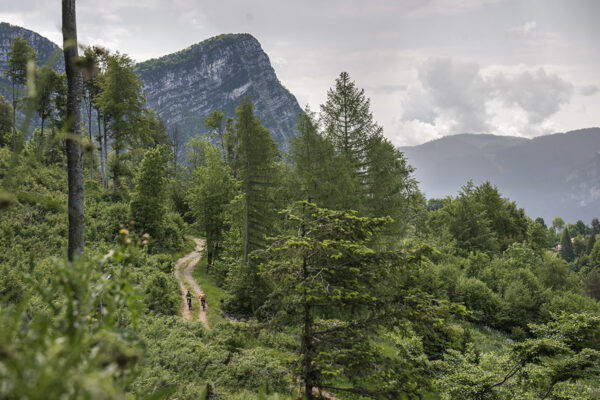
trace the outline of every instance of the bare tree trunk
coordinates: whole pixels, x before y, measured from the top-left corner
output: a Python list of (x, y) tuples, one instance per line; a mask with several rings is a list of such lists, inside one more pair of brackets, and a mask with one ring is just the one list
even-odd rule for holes
[(104, 147), (105, 165), (105, 184), (104, 189), (108, 189), (108, 176), (106, 172), (108, 160), (108, 156), (107, 133), (107, 124), (106, 115), (103, 115), (103, 136), (104, 144), (103, 142)]
[(105, 165), (103, 151), (103, 141), (102, 136), (101, 121), (100, 114), (96, 109), (97, 113), (98, 138), (100, 157), (100, 161), (101, 165), (100, 166), (102, 182), (102, 186), (105, 190), (106, 188), (106, 182)]
[(84, 209), (84, 195), (81, 139), (81, 112), (82, 76), (76, 65), (78, 56), (75, 0), (62, 0), (62, 15), (63, 49), (68, 88), (67, 99), (67, 133), (66, 144), (68, 175), (68, 220), (69, 224), (68, 235), (68, 258), (71, 262), (77, 254), (82, 254), (84, 247), (84, 232), (85, 228)]
[(249, 209), (248, 190), (248, 186), (250, 171), (250, 163), (247, 159), (246, 172), (246, 192), (245, 203), (246, 207), (245, 214), (245, 223), (244, 246), (244, 251), (243, 266), (244, 268), (248, 266), (248, 256), (249, 248), (248, 250), (249, 242), (248, 244), (249, 238)]
[(12, 151), (16, 153), (16, 109), (15, 88), (15, 84), (14, 80), (15, 78), (13, 76), (12, 81), (12, 103), (13, 107), (12, 114), (12, 126), (13, 124), (12, 131), (13, 135), (12, 136)]
[[(88, 99), (87, 111), (88, 117), (88, 131), (90, 143), (90, 146), (94, 147), (92, 132), (92, 123), (91, 119), (92, 115), (92, 104), (91, 99)], [(95, 153), (92, 151), (90, 151), (90, 179), (93, 180), (94, 163), (94, 159)]]
[(41, 163), (44, 150), (43, 151), (44, 141), (44, 125), (45, 119), (42, 115), (41, 120), (41, 130), (39, 146), (38, 153), (38, 162)]

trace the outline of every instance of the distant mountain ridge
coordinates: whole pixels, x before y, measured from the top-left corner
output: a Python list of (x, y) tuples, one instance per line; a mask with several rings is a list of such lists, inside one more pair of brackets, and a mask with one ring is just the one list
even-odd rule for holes
[(400, 148), (405, 154), (410, 164), (416, 168), (416, 177), (424, 193), (430, 198), (444, 197), (448, 195), (455, 195), (469, 179), (478, 184), (486, 180), (497, 186), (503, 195), (515, 201), (533, 218), (540, 216), (549, 222), (558, 215), (570, 222), (580, 219), (587, 223), (600, 214), (600, 128), (590, 128), (527, 139), (518, 137), (475, 134), (463, 134), (446, 137), (420, 145)]
[[(180, 132), (188, 138), (205, 132), (203, 119), (214, 109), (220, 109), (228, 116), (235, 117), (235, 109), (243, 96), (249, 96), (255, 104), (256, 112), (277, 142), (283, 147), (290, 137), (294, 136), (297, 116), (302, 111), (296, 99), (279, 81), (266, 53), (262, 49), (260, 43), (251, 34), (226, 34), (205, 40), (178, 52), (136, 64), (136, 70), (143, 83), (143, 90), (147, 100), (147, 106), (154, 109), (168, 127), (178, 126)], [(53, 54), (58, 55), (53, 64), (58, 72), (64, 72), (64, 59), (57, 45), (33, 31), (6, 23), (0, 23), (0, 93), (9, 100), (11, 95), (10, 82), (2, 73), (6, 68), (12, 37), (20, 35), (27, 39), (37, 52), (40, 64), (46, 63)]]

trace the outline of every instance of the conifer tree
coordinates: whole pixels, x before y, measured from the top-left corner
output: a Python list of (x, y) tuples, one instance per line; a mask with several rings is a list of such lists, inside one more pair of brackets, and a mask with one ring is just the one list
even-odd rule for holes
[(573, 246), (569, 232), (568, 227), (565, 227), (562, 233), (560, 242), (561, 246), (561, 257), (568, 262), (572, 262), (575, 256)]
[(321, 106), (321, 118), (326, 134), (330, 136), (336, 149), (357, 162), (362, 164), (369, 141), (372, 137), (381, 136), (383, 129), (374, 122), (370, 108), (370, 100), (364, 95), (364, 89), (358, 89), (347, 72), (342, 72), (336, 80), (334, 88), (329, 89), (326, 103)]
[(401, 152), (395, 148), (390, 141), (382, 137), (374, 137), (370, 141), (366, 154), (366, 164), (365, 185), (367, 190), (366, 209), (368, 215), (374, 217), (382, 217), (389, 216), (393, 217), (393, 222), (387, 225), (383, 232), (386, 237), (396, 243), (405, 231), (412, 212), (411, 203), (420, 201), (418, 186), (413, 176), (414, 169), (409, 165)]
[(305, 200), (318, 204), (319, 206), (333, 208), (337, 202), (335, 178), (338, 172), (335, 167), (335, 153), (331, 141), (318, 133), (318, 124), (313, 113), (307, 108), (304, 113), (299, 114), (297, 124), (298, 135), (292, 138), (290, 145), (290, 153), (292, 164), (291, 191), (297, 192), (296, 199)]
[[(304, 395), (309, 399), (313, 398), (312, 388), (336, 389), (372, 398), (403, 398), (401, 394), (414, 389), (409, 389), (411, 385), (401, 379), (387, 379), (401, 369), (396, 360), (383, 361), (383, 356), (377, 347), (377, 337), (383, 327), (391, 327), (414, 312), (420, 318), (428, 318), (427, 314), (438, 308), (425, 300), (425, 294), (406, 286), (402, 279), (410, 267), (398, 255), (373, 251), (368, 245), (372, 234), (391, 219), (359, 217), (353, 212), (326, 210), (306, 202), (300, 202), (284, 212), (290, 227), (285, 234), (278, 236), (270, 246), (259, 254), (266, 261), (261, 265), (262, 276), (270, 284), (271, 294), (261, 311), (268, 315), (271, 327), (277, 329), (288, 329), (300, 336), (298, 351), (297, 369), (305, 388)], [(335, 384), (348, 377), (346, 386)], [(362, 386), (360, 381), (371, 383)]]
[(10, 136), (12, 135), (12, 107), (8, 101), (0, 94), (0, 147), (8, 146), (11, 142)]
[(264, 243), (264, 238), (268, 231), (271, 209), (269, 202), (269, 187), (272, 183), (273, 175), (273, 165), (277, 147), (268, 129), (264, 127), (254, 113), (254, 106), (250, 99), (246, 97), (242, 101), (241, 105), (236, 108), (236, 120), (235, 125), (236, 135), (239, 143), (236, 149), (236, 163), (245, 196), (245, 219), (243, 266), (248, 266), (248, 253), (261, 247)]
[(235, 182), (231, 175), (231, 171), (223, 159), (219, 150), (216, 146), (204, 141), (203, 164), (198, 164), (192, 172), (191, 184), (187, 197), (187, 202), (195, 219), (205, 234), (206, 242), (207, 266), (210, 267), (221, 249), (225, 224), (225, 208), (233, 198), (235, 194)]
[(35, 62), (37, 59), (37, 55), (34, 49), (28, 43), (28, 41), (20, 36), (16, 36), (11, 39), (11, 45), (8, 56), (8, 68), (4, 71), (6, 76), (11, 79), (12, 89), (12, 103), (13, 113), (12, 117), (13, 121), (12, 124), (13, 128), (12, 147), (13, 152), (16, 151), (16, 116), (17, 104), (19, 100), (16, 93), (16, 86), (25, 84), (27, 80), (27, 65), (30, 61)]

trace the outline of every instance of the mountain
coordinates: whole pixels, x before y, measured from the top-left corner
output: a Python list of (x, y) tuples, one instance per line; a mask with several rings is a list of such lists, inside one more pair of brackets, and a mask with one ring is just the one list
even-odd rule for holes
[(183, 133), (188, 137), (204, 131), (203, 118), (216, 108), (222, 110), (226, 116), (235, 116), (235, 109), (243, 96), (248, 96), (254, 101), (257, 113), (263, 124), (270, 129), (273, 137), (281, 145), (285, 144), (286, 139), (294, 135), (297, 115), (302, 111), (296, 99), (279, 81), (266, 53), (262, 49), (260, 43), (250, 34), (226, 34), (212, 38), (175, 53), (140, 63), (135, 67), (143, 83), (143, 90), (147, 98), (148, 106), (155, 109), (168, 126), (178, 125)]
[[(12, 87), (10, 79), (7, 78), (4, 73), (8, 66), (9, 51), (11, 46), (11, 41), (13, 37), (20, 36), (28, 40), (29, 44), (33, 46), (37, 53), (39, 65), (47, 64), (51, 64), (55, 70), (61, 73), (64, 72), (64, 59), (61, 49), (55, 44), (46, 38), (33, 31), (6, 23), (0, 22), (0, 94), (10, 102), (12, 101)], [(23, 113), (18, 113), (18, 124), (22, 123)], [(34, 120), (32, 125), (38, 125), (39, 123), (37, 116), (33, 116)], [(24, 96), (24, 89), (17, 91), (17, 96)]]
[[(294, 135), (297, 115), (302, 111), (296, 99), (279, 81), (266, 53), (262, 49), (260, 43), (250, 34), (226, 34), (209, 39), (172, 54), (136, 64), (136, 70), (143, 83), (143, 90), (147, 100), (147, 106), (154, 109), (169, 128), (177, 124), (180, 130), (187, 138), (205, 131), (203, 119), (214, 109), (220, 109), (228, 116), (235, 116), (235, 107), (240, 104), (240, 99), (247, 95), (254, 101), (257, 114), (279, 144), (284, 147), (287, 139)], [(45, 63), (56, 53), (55, 70), (64, 72), (64, 60), (59, 47), (47, 39), (32, 31), (5, 23), (0, 23), (0, 70), (6, 70), (11, 38), (20, 35), (29, 40), (38, 53), (40, 64)], [(3, 74), (0, 78), (0, 93), (7, 99), (11, 99), (10, 82)]]
[(541, 216), (549, 223), (555, 216), (560, 216), (570, 223), (580, 219), (589, 224), (592, 218), (600, 215), (600, 127), (580, 130), (537, 137), (533, 139), (514, 137), (477, 134), (463, 134), (446, 137), (420, 145), (400, 148), (405, 154), (410, 164), (416, 168), (416, 177), (424, 193), (430, 198), (435, 198), (455, 195), (469, 179), (478, 184), (487, 180), (498, 187), (503, 195), (515, 201), (533, 218)]

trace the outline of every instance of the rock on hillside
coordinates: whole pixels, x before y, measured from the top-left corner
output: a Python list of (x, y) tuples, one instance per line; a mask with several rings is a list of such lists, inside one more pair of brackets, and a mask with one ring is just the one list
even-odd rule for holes
[(170, 127), (178, 125), (181, 132), (188, 137), (205, 131), (203, 120), (213, 109), (220, 109), (228, 116), (235, 116), (235, 106), (240, 105), (240, 99), (247, 95), (254, 101), (257, 113), (263, 124), (270, 129), (274, 138), (280, 145), (284, 145), (287, 139), (294, 135), (297, 115), (302, 111), (296, 99), (279, 81), (266, 53), (262, 49), (260, 43), (250, 34), (227, 34), (212, 38), (175, 53), (140, 63), (136, 66), (138, 74), (143, 82), (143, 90), (147, 99), (148, 106), (155, 109), (160, 117)]

